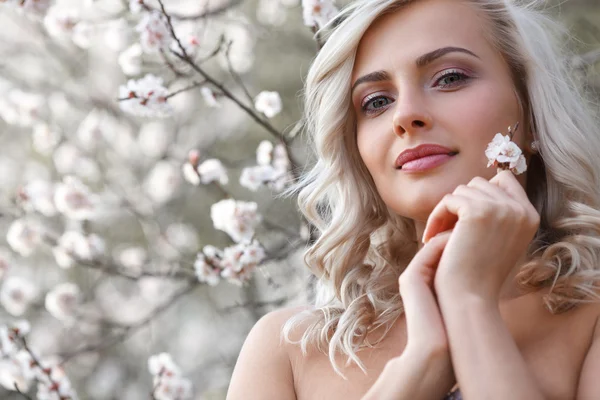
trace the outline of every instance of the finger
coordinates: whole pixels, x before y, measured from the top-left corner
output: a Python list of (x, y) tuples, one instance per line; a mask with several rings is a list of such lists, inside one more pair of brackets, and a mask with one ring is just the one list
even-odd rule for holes
[(456, 195), (445, 195), (432, 211), (428, 218), (422, 240), (425, 244), (434, 236), (439, 233), (453, 228), (458, 220), (460, 212), (471, 204), (472, 204), (472, 200), (467, 197)]
[(490, 183), (495, 185), (500, 188), (511, 197), (516, 200), (523, 204), (529, 204), (530, 202), (528, 197), (523, 187), (518, 181), (512, 172), (504, 170), (500, 172), (490, 180)]
[(422, 278), (422, 270), (426, 269), (435, 272), (441, 256), (450, 236), (450, 233), (445, 233), (437, 236), (431, 240), (418, 252), (400, 278), (400, 293), (402, 298), (407, 326), (407, 333), (409, 338), (420, 337), (428, 333), (443, 330), (443, 325), (441, 322), (441, 314), (432, 288), (432, 284)]
[(495, 199), (499, 200), (505, 198), (510, 197), (508, 193), (497, 185), (492, 183), (486, 179), (481, 177), (475, 177), (469, 182), (468, 187), (475, 188), (485, 193), (489, 196)]
[(421, 279), (425, 278), (425, 280), (430, 279), (430, 284), (433, 283), (433, 277), (443, 251), (449, 239), (451, 232), (445, 232), (439, 234), (433, 238), (418, 251), (402, 274), (401, 280)]
[[(489, 201), (490, 199), (494, 199), (493, 195), (487, 192), (475, 187), (467, 185), (459, 185), (453, 192), (453, 194), (474, 199)], [(499, 187), (498, 190), (502, 190)]]

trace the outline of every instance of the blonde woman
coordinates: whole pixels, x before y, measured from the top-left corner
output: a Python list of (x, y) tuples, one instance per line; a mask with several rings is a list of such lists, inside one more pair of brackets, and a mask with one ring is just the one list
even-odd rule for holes
[[(273, 312), (261, 319), (250, 333), (242, 349), (231, 382), (228, 399), (318, 400), (386, 399), (600, 399), (600, 302), (600, 132), (574, 81), (551, 20), (531, 4), (514, 0), (364, 0), (352, 3), (329, 27), (326, 43), (310, 67), (305, 90), (305, 114), (308, 132), (319, 160), (298, 184), (300, 209), (319, 231), (318, 239), (306, 253), (306, 262), (318, 279), (316, 305)], [(489, 167), (485, 152), (495, 135), (518, 123), (512, 139), (523, 151), (528, 171), (519, 175)]]

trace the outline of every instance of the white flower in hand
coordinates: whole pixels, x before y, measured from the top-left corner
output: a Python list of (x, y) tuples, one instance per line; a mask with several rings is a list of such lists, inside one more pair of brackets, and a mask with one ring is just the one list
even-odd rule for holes
[(497, 167), (500, 170), (508, 169), (516, 175), (519, 175), (527, 170), (526, 160), (520, 148), (512, 141), (510, 136), (505, 136), (500, 133), (497, 133), (486, 149), (485, 154), (488, 159), (488, 167), (493, 166)]

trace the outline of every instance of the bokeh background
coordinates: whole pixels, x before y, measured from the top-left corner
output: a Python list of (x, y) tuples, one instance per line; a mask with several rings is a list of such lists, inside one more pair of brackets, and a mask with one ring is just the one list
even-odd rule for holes
[[(298, 174), (312, 159), (297, 124), (302, 114), (301, 93), (304, 76), (319, 47), (311, 28), (305, 25), (301, 0), (164, 0), (164, 5), (183, 35), (194, 35), (198, 40), (195, 59), (202, 69), (250, 109), (253, 116), (210, 84), (220, 106), (211, 106), (198, 88), (181, 92), (168, 100), (174, 110), (168, 118), (134, 116), (120, 109), (119, 87), (148, 73), (161, 77), (171, 93), (198, 81), (200, 76), (187, 64), (169, 54), (122, 54), (141, 39), (136, 29), (145, 11), (131, 12), (129, 0), (57, 0), (41, 18), (19, 9), (17, 0), (0, 0), (0, 228), (2, 232), (0, 255), (0, 324), (24, 317), (32, 324), (26, 343), (49, 364), (59, 362), (81, 399), (149, 399), (154, 383), (147, 363), (150, 356), (167, 351), (194, 388), (193, 399), (223, 399), (242, 342), (253, 324), (265, 313), (280, 307), (305, 303), (310, 300), (310, 279), (301, 257), (309, 237), (293, 199), (278, 197), (279, 190), (264, 185), (254, 192), (239, 183), (243, 169), (257, 164), (256, 152), (260, 142), (285, 143)], [(226, 198), (256, 203), (262, 219), (254, 231), (265, 252), (265, 260), (241, 286), (223, 279), (215, 286), (197, 282), (194, 274), (197, 255), (207, 244), (222, 249), (234, 243), (228, 234), (214, 227), (210, 206)], [(595, 101), (600, 90), (600, 3), (596, 0), (555, 0), (546, 2), (548, 11), (564, 22), (571, 37), (566, 45), (580, 56), (572, 60)], [(76, 176), (99, 201), (91, 218), (73, 218), (63, 212), (51, 213), (54, 206), (32, 182), (49, 182), (53, 195), (65, 176)], [(98, 235), (104, 242), (103, 250), (91, 260), (77, 260), (68, 268), (56, 256), (57, 239), (66, 231)], [(185, 178), (181, 167), (189, 162), (190, 150), (198, 151), (200, 161), (218, 158), (227, 170), (228, 183), (194, 184)], [(25, 398), (4, 388), (13, 381), (28, 382), (8, 356), (0, 359), (0, 399)], [(262, 91), (276, 91), (281, 97), (282, 111), (270, 119), (254, 109), (253, 100)], [(20, 240), (36, 242), (29, 255), (8, 240), (15, 221), (27, 221), (45, 233), (23, 231)], [(62, 313), (48, 311), (48, 294), (65, 281), (76, 285), (79, 294), (52, 300)], [(223, 40), (231, 45), (228, 51), (210, 56)], [(150, 8), (159, 9), (157, 1), (145, 1)], [(35, 398), (35, 385), (30, 385), (30, 397)], [(337, 0), (338, 8), (349, 2)]]

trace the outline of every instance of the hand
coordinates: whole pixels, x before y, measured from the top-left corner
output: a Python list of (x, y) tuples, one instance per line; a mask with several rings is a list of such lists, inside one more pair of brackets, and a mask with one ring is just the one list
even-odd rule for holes
[(427, 354), (431, 353), (449, 357), (448, 350), (448, 341), (441, 314), (433, 288), (437, 267), (445, 247), (450, 237), (450, 232), (444, 232), (437, 235), (421, 248), (400, 276), (399, 281), (399, 290), (403, 302), (408, 334), (407, 349), (414, 349), (419, 352)]
[(434, 282), (434, 287), (438, 293), (445, 290), (455, 293), (469, 292), (487, 299), (498, 300), (502, 285), (517, 262), (525, 253), (539, 225), (539, 215), (529, 200), (523, 188), (510, 171), (502, 171), (489, 181), (479, 177), (474, 178), (468, 185), (459, 185), (452, 194), (444, 196), (429, 216), (423, 237), (425, 242), (439, 232), (454, 228), (438, 267)]
[(437, 266), (451, 233), (443, 233), (430, 240), (415, 256), (399, 278), (400, 293), (403, 300), (409, 341), (401, 355), (388, 361), (384, 370), (362, 400), (399, 400), (410, 399), (437, 400), (443, 398), (456, 382), (449, 352), (449, 344), (441, 315), (433, 290), (433, 284)]

